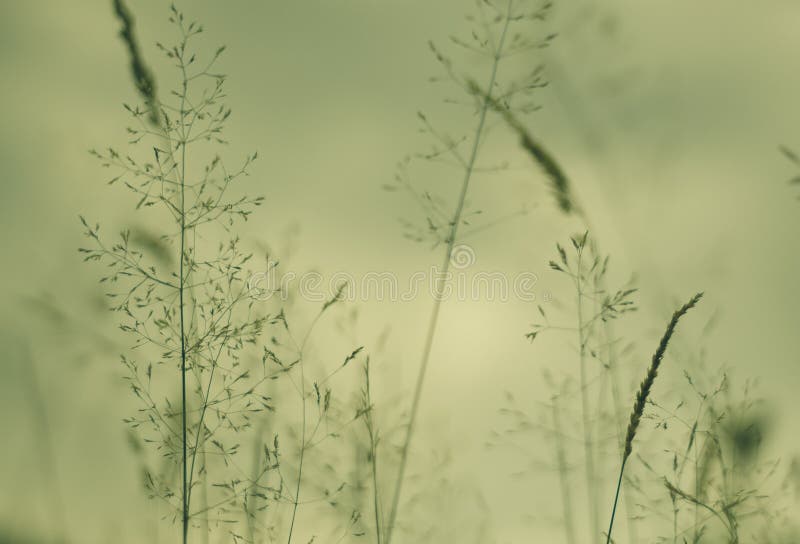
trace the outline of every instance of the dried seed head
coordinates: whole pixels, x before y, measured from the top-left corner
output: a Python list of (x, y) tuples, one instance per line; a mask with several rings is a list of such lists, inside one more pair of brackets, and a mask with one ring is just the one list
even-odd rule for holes
[(623, 458), (623, 463), (630, 455), (632, 451), (632, 445), (649, 395), (668, 344), (681, 317), (697, 304), (704, 294), (698, 292), (690, 301), (674, 312), (672, 317), (654, 355), (650, 366), (637, 394), (627, 430)]

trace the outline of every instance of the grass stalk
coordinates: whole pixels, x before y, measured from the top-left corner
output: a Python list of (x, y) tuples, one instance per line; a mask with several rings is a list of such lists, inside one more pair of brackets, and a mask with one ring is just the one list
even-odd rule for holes
[(563, 439), (561, 421), (559, 413), (560, 409), (558, 396), (554, 396), (552, 402), (552, 413), (553, 423), (555, 431), (554, 436), (554, 440), (556, 448), (556, 455), (562, 499), (563, 517), (564, 527), (567, 544), (576, 544), (575, 529), (572, 513), (573, 508), (572, 503), (572, 497), (568, 477), (568, 471), (566, 457), (566, 452)]
[[(178, 358), (180, 402), (174, 409), (168, 397), (163, 404), (155, 402), (150, 385), (160, 360), (140, 368), (138, 361), (122, 356), (132, 390), (145, 406), (136, 416), (124, 420), (135, 429), (144, 424), (161, 435), (161, 445), (180, 476), (157, 481), (151, 477), (146, 484), (154, 495), (172, 504), (181, 520), (182, 543), (188, 544), (192, 493), (195, 483), (202, 484), (203, 493), (201, 514), (217, 506), (209, 507), (204, 444), (221, 426), (206, 426), (208, 418), (224, 419), (244, 412), (232, 404), (249, 400), (255, 395), (255, 386), (247, 388), (248, 371), (236, 374), (241, 350), (255, 341), (267, 319), (236, 313), (240, 303), (247, 302), (244, 289), (236, 295), (233, 285), (244, 285), (243, 265), (252, 257), (239, 251), (237, 237), (219, 245), (219, 256), (197, 261), (197, 226), (219, 224), (227, 231), (234, 220), (245, 219), (264, 198), (228, 200), (224, 197), (232, 181), (246, 174), (248, 166), (257, 158), (257, 152), (247, 157), (239, 171), (228, 171), (219, 155), (210, 160), (197, 180), (188, 180), (188, 146), (196, 142), (225, 143), (220, 134), (231, 110), (222, 104), (224, 76), (210, 71), (225, 48), (221, 47), (201, 65), (195, 52), (187, 46), (191, 38), (203, 32), (201, 24), (187, 22), (175, 6), (170, 6), (170, 20), (181, 32), (176, 46), (156, 45), (179, 71), (178, 88), (169, 94), (177, 98), (176, 104), (162, 103), (156, 95), (154, 78), (141, 57), (133, 30), (133, 18), (121, 0), (112, 2), (122, 28), (120, 34), (130, 53), (134, 82), (147, 107), (124, 105), (140, 126), (128, 128), (132, 147), (152, 137), (158, 142), (145, 148), (148, 155), (151, 149), (156, 161), (148, 163), (109, 147), (105, 152), (89, 151), (107, 167), (120, 171), (108, 184), (119, 182), (138, 196), (137, 209), (160, 205), (175, 223), (167, 234), (137, 239), (137, 231), (123, 230), (117, 243), (109, 245), (100, 240), (98, 224), (92, 226), (81, 216), (88, 237), (94, 241), (95, 249), (79, 248), (86, 261), (107, 261), (112, 272), (99, 281), (125, 285), (126, 292), (111, 292), (106, 295), (118, 301), (111, 309), (125, 316), (121, 328), (137, 337), (136, 346), (157, 346), (165, 363)], [(213, 441), (227, 467), (239, 444), (227, 448), (217, 438)], [(196, 377), (199, 405), (190, 410), (189, 378)], [(210, 82), (198, 102), (188, 93), (202, 81)], [(179, 261), (176, 267), (168, 256), (173, 251), (167, 244), (175, 239)], [(229, 398), (224, 402), (214, 390), (221, 383)], [(230, 426), (235, 429), (248, 425), (246, 416), (235, 416), (241, 420)], [(165, 278), (150, 261), (171, 271)], [(147, 327), (152, 322), (159, 329), (156, 337)], [(208, 542), (208, 522), (204, 517), (202, 524)], [(190, 411), (198, 414), (199, 420), (193, 426)], [(202, 324), (195, 321), (197, 310), (203, 315)], [(202, 469), (194, 470), (199, 452)], [(169, 489), (174, 480), (179, 480), (179, 489)], [(232, 364), (220, 364), (221, 356)], [(239, 392), (230, 392), (235, 383)]]
[(380, 496), (378, 478), (378, 436), (373, 417), (373, 407), (371, 394), (370, 363), (369, 356), (365, 362), (364, 372), (365, 386), (363, 394), (364, 396), (362, 408), (365, 426), (367, 430), (369, 442), (369, 458), (370, 462), (371, 476), (373, 483), (373, 491), (372, 495), (373, 503), (374, 517), (376, 540), (376, 544), (382, 544), (382, 515), (380, 505)]
[(304, 367), (301, 353), (298, 363), (300, 374), (300, 391), (302, 399), (301, 424), (301, 446), (299, 454), (297, 481), (295, 491), (291, 519), (287, 540), (287, 544), (291, 544), (300, 497), (304, 461), (306, 446), (306, 424), (307, 420), (305, 386)]
[(478, 124), (476, 128), (470, 153), (466, 166), (456, 207), (453, 213), (441, 268), (440, 281), (436, 282), (435, 298), (426, 335), (412, 401), (409, 421), (401, 453), (386, 531), (386, 544), (391, 544), (399, 507), (411, 443), (413, 438), (424, 384), (431, 352), (438, 324), (445, 283), (450, 267), (452, 254), (473, 173), (484, 131), (486, 120), (492, 101), (491, 96), (495, 83), (509, 24), (511, 20), (513, 0), (509, 0), (503, 29), (493, 59), (487, 90), (487, 96), (482, 98)]
[(261, 449), (263, 437), (266, 429), (266, 423), (265, 419), (261, 419), (259, 423), (253, 439), (252, 464), (250, 475), (250, 480), (253, 486), (248, 492), (246, 496), (244, 505), (245, 509), (245, 521), (248, 533), (249, 543), (254, 544), (256, 541), (256, 531), (255, 522), (256, 510), (255, 499), (256, 501), (255, 489), (258, 483), (260, 477), (261, 459)]
[(56, 530), (59, 535), (58, 542), (69, 542), (65, 510), (58, 471), (56, 450), (52, 438), (52, 427), (48, 413), (46, 399), (39, 376), (36, 362), (30, 352), (30, 348), (26, 342), (23, 346), (22, 368), (27, 377), (30, 395), (30, 403), (36, 423), (35, 428), (38, 434), (39, 451), (47, 485), (46, 495), (50, 497), (50, 514), (56, 523)]
[(316, 325), (322, 316), (329, 307), (340, 299), (345, 285), (339, 287), (339, 289), (333, 299), (325, 303), (322, 309), (315, 317), (300, 344), (296, 343), (290, 332), (290, 337), (295, 345), (298, 354), (297, 363), (300, 374), (300, 392), (302, 404), (301, 415), (301, 445), (299, 455), (297, 480), (292, 508), (292, 513), (287, 540), (287, 544), (291, 544), (299, 504), (303, 470), (307, 446), (306, 439), (307, 413), (305, 380), (304, 357), (306, 345)]
[[(614, 413), (615, 430), (619, 447), (624, 447), (624, 418), (620, 388), (619, 364), (613, 320), (603, 320), (603, 333), (611, 388)], [(625, 486), (625, 481), (623, 478), (621, 493), (625, 509), (629, 542), (638, 542), (634, 519), (633, 506), (629, 494), (630, 488)], [(601, 291), (605, 289), (605, 277), (599, 277)]]
[[(599, 516), (597, 496), (597, 482), (594, 461), (594, 449), (590, 418), (590, 410), (588, 396), (587, 360), (586, 347), (588, 341), (586, 327), (584, 320), (584, 290), (582, 264), (583, 250), (586, 244), (582, 243), (578, 254), (577, 274), (575, 279), (577, 294), (577, 327), (579, 346), (579, 370), (582, 425), (583, 429), (584, 457), (587, 491), (587, 496), (590, 518), (590, 535), (597, 535), (599, 528)], [(595, 537), (590, 536), (590, 542)], [(586, 239), (584, 235), (584, 243)]]
[[(189, 493), (187, 425), (187, 403), (186, 384), (187, 370), (184, 291), (185, 291), (185, 278), (184, 267), (186, 240), (185, 189), (186, 145), (186, 134), (184, 133), (180, 142), (181, 150), (180, 197), (179, 211), (180, 223), (179, 288), (180, 335), (181, 355), (181, 395), (182, 417), (182, 461), (183, 513), (182, 517), (183, 525), (183, 544), (187, 544), (188, 540), (189, 518)], [(181, 126), (184, 126), (185, 99), (187, 90), (187, 81), (185, 69), (181, 59), (181, 66), (183, 77), (182, 85), (183, 91), (181, 98)], [(198, 436), (201, 431), (198, 427)]]

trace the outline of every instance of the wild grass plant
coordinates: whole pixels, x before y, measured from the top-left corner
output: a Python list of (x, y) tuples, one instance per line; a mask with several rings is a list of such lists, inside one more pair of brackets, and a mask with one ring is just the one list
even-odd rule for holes
[[(488, 119), (500, 102), (505, 109), (523, 114), (537, 110), (531, 96), (544, 84), (538, 68), (521, 75), (509, 76), (501, 72), (502, 65), (511, 57), (546, 47), (554, 36), (538, 36), (528, 27), (539, 26), (546, 18), (552, 2), (533, 4), (522, 0), (502, 2), (479, 1), (475, 3), (476, 13), (467, 17), (473, 28), (467, 37), (451, 36), (451, 44), (469, 56), (481, 59), (486, 71), (480, 77), (466, 73), (433, 41), (429, 45), (444, 74), (432, 80), (453, 85), (462, 96), (448, 101), (468, 107), (475, 116), (473, 131), (463, 136), (454, 136), (446, 130), (440, 129), (422, 111), (418, 114), (422, 132), (432, 139), (430, 151), (407, 157), (400, 163), (394, 183), (385, 188), (391, 191), (401, 190), (410, 195), (419, 205), (424, 220), (421, 226), (412, 222), (405, 222), (409, 239), (439, 247), (442, 257), (436, 280), (431, 311), (414, 388), (406, 434), (401, 446), (400, 458), (387, 517), (385, 543), (390, 544), (398, 521), (407, 466), (415, 432), (426, 377), (439, 323), (443, 299), (454, 250), (463, 231), (481, 211), (468, 206), (471, 187), (484, 168), (481, 164), (481, 150), (485, 143)], [(441, 164), (451, 167), (460, 181), (453, 191), (455, 196), (443, 195), (441, 188), (431, 189), (417, 187), (411, 177), (411, 170), (418, 162)]]
[[(590, 534), (585, 541), (621, 542), (619, 535), (612, 539), (612, 529), (620, 517), (618, 502), (621, 490), (626, 484), (631, 507), (624, 517), (636, 519), (641, 537), (666, 542), (784, 542), (785, 535), (796, 531), (791, 522), (792, 498), (781, 490), (783, 471), (779, 459), (764, 458), (770, 420), (763, 400), (756, 396), (751, 383), (740, 389), (734, 388), (725, 370), (715, 376), (704, 361), (704, 350), (696, 346), (696, 340), (677, 341), (679, 348), (665, 373), (669, 374), (656, 397), (651, 392), (667, 345), (671, 341), (677, 321), (700, 300), (699, 294), (675, 312), (635, 396), (623, 442), (616, 441), (613, 396), (608, 395), (609, 379), (599, 323), (613, 319), (623, 326), (630, 321), (621, 318), (632, 309), (632, 289), (626, 287), (613, 294), (587, 289), (585, 296), (596, 301), (597, 313), (588, 314), (585, 338), (589, 339), (586, 350), (595, 368), (585, 381), (571, 379), (571, 372), (545, 372), (544, 378), (553, 392), (549, 403), (540, 403), (533, 415), (511, 392), (501, 413), (509, 425), (506, 430), (493, 435), (491, 443), (495, 447), (513, 448), (530, 456), (529, 463), (534, 472), (553, 471), (557, 474), (561, 506), (560, 517), (565, 543), (584, 541), (575, 533), (591, 526), (591, 506), (576, 509), (576, 496), (592, 497), (594, 486), (600, 503), (611, 511), (608, 531)], [(561, 334), (581, 339), (580, 324), (564, 323), (562, 313), (539, 307), (539, 321), (526, 336), (536, 342), (543, 335)], [(592, 450), (598, 472), (608, 473), (616, 460), (617, 474), (614, 480), (588, 479), (586, 437), (575, 434), (584, 416), (580, 398), (588, 388)], [(557, 245), (558, 258), (549, 264), (556, 273), (567, 275), (573, 282), (587, 274), (575, 272), (584, 237), (576, 236), (568, 246), (572, 253)], [(527, 438), (531, 433), (545, 439), (552, 449), (545, 458), (527, 449)], [(625, 361), (625, 373), (634, 373), (635, 350), (620, 344), (619, 356)], [(589, 259), (588, 271), (607, 270), (607, 264), (597, 265), (605, 260)], [(572, 343), (575, 363), (580, 366), (580, 344)], [(640, 441), (648, 453), (636, 454), (635, 440)], [(579, 474), (585, 482), (581, 487), (572, 483)], [(577, 315), (577, 303), (569, 312)], [(595, 287), (600, 281), (586, 281)], [(645, 426), (645, 438), (638, 438)], [(711, 321), (702, 331), (707, 334)]]
[[(86, 261), (98, 261), (108, 268), (100, 283), (107, 284), (113, 311), (120, 315), (120, 328), (133, 338), (133, 352), (122, 356), (131, 390), (142, 401), (139, 413), (125, 420), (173, 464), (162, 474), (147, 471), (145, 484), (150, 494), (173, 508), (182, 526), (183, 541), (187, 541), (191, 523), (208, 517), (215, 504), (233, 503), (275, 466), (269, 465), (255, 481), (244, 480), (236, 484), (213, 473), (228, 466), (240, 447), (235, 437), (250, 426), (250, 412), (271, 408), (268, 396), (258, 395), (253, 374), (243, 359), (249, 345), (254, 345), (268, 318), (256, 315), (246, 284), (246, 267), (253, 254), (245, 253), (232, 229), (263, 202), (263, 197), (234, 196), (231, 188), (257, 158), (255, 152), (232, 170), (213, 148), (223, 143), (223, 128), (232, 111), (223, 103), (225, 77), (215, 69), (223, 48), (203, 59), (193, 49), (203, 27), (187, 20), (173, 5), (170, 17), (179, 37), (174, 45), (158, 47), (178, 71), (178, 83), (167, 102), (158, 98), (152, 78), (135, 59), (132, 65), (138, 88), (145, 97), (144, 107), (125, 105), (134, 124), (128, 128), (132, 152), (111, 148), (91, 153), (114, 173), (108, 183), (124, 186), (136, 196), (136, 208), (147, 214), (149, 224), (163, 226), (163, 233), (145, 238), (125, 229), (115, 241), (101, 235), (100, 226), (81, 219), (91, 246), (81, 249)], [(219, 496), (198, 506), (197, 493), (207, 494), (209, 487), (217, 487)]]
[[(129, 47), (135, 83), (145, 102), (142, 106), (125, 106), (134, 123), (129, 129), (131, 152), (111, 148), (91, 152), (112, 174), (109, 185), (122, 185), (136, 196), (136, 210), (162, 232), (123, 230), (115, 241), (100, 234), (100, 226), (80, 217), (90, 244), (81, 250), (86, 260), (104, 264), (107, 272), (101, 279), (121, 327), (132, 339), (131, 349), (121, 356), (130, 389), (140, 403), (140, 409), (125, 421), (133, 431), (134, 450), (140, 453), (144, 485), (149, 495), (167, 507), (180, 526), (184, 543), (221, 527), (235, 541), (256, 542), (283, 531), (288, 544), (295, 540), (296, 521), (305, 505), (321, 501), (333, 505), (337, 491), (326, 488), (328, 477), (315, 474), (315, 485), (308, 485), (308, 452), (337, 434), (331, 417), (340, 410), (331, 390), (336, 373), (357, 358), (362, 348), (354, 350), (316, 380), (308, 370), (308, 341), (318, 322), (341, 297), (342, 290), (323, 305), (305, 332), (299, 335), (283, 308), (267, 315), (258, 307), (248, 282), (253, 252), (246, 252), (235, 230), (264, 200), (236, 193), (237, 180), (247, 175), (258, 154), (249, 155), (232, 169), (218, 151), (231, 110), (223, 103), (225, 76), (216, 69), (224, 46), (204, 58), (194, 47), (204, 28), (172, 6), (170, 17), (179, 37), (174, 45), (157, 45), (177, 72), (177, 86), (162, 100), (133, 40), (131, 15), (120, 1), (115, 3), (124, 25), (122, 35)], [(277, 410), (274, 381), (286, 380), (297, 395), (298, 422), (289, 416), (279, 424), (267, 417)], [(293, 457), (285, 459), (278, 431), (286, 432), (296, 444)], [(358, 514), (349, 511), (348, 532), (357, 524)], [(272, 331), (268, 342), (261, 335), (266, 329)], [(154, 465), (153, 452), (165, 461)], [(311, 489), (324, 495), (308, 498)], [(282, 410), (289, 401), (281, 397)]]
[[(554, 442), (556, 467), (563, 501), (562, 513), (567, 541), (575, 541), (576, 523), (569, 521), (576, 517), (574, 511), (575, 495), (584, 497), (586, 519), (591, 534), (600, 535), (599, 520), (606, 463), (615, 444), (622, 446), (625, 431), (619, 431), (619, 417), (616, 407), (619, 384), (619, 358), (631, 352), (631, 346), (613, 335), (608, 324), (619, 320), (626, 324), (625, 316), (637, 309), (634, 298), (637, 292), (631, 279), (616, 290), (609, 290), (610, 257), (599, 253), (597, 242), (586, 232), (572, 237), (566, 245), (556, 244), (556, 258), (548, 262), (549, 269), (566, 280), (574, 294), (574, 303), (569, 307), (571, 315), (567, 319), (550, 304), (537, 304), (538, 319), (525, 336), (531, 342), (536, 344), (542, 335), (557, 335), (569, 339), (574, 348), (576, 361), (574, 369), (577, 380), (573, 382), (570, 369), (566, 377), (554, 376), (548, 371), (543, 375), (554, 393), (539, 422), (532, 421), (515, 401), (500, 412), (511, 424), (503, 440), (521, 438), (531, 430), (542, 432)], [(582, 451), (582, 491), (576, 492), (570, 481), (576, 447)], [(577, 417), (577, 428), (581, 429), (580, 437), (564, 430), (572, 428), (573, 417)], [(579, 408), (576, 416), (572, 412), (572, 406)], [(495, 435), (495, 441), (503, 435)], [(574, 204), (570, 209), (578, 210)]]
[(650, 510), (670, 512), (663, 530), (665, 540), (680, 542), (784, 542), (782, 535), (797, 530), (793, 525), (793, 497), (782, 489), (786, 481), (784, 464), (769, 451), (771, 420), (767, 401), (759, 395), (755, 380), (746, 379), (740, 386), (724, 366), (715, 369), (706, 362), (707, 354), (702, 350), (682, 350), (680, 341), (675, 346), (683, 371), (676, 390), (665, 399), (650, 401), (650, 420), (654, 429), (651, 440), (660, 440), (668, 445), (647, 458), (634, 454), (643, 471), (642, 486), (649, 480), (651, 487), (643, 497), (642, 506)]

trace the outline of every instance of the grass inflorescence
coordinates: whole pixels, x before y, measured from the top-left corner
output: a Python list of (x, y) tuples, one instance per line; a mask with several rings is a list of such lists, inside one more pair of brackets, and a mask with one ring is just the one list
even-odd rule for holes
[(627, 429), (616, 491), (607, 536), (607, 543), (611, 543), (611, 537), (622, 480), (626, 463), (632, 452), (634, 440), (649, 396), (657, 375), (662, 360), (679, 321), (683, 316), (699, 302), (703, 295), (701, 292), (692, 297), (689, 301), (674, 312), (665, 332), (660, 341), (644, 379), (641, 383), (634, 404)]

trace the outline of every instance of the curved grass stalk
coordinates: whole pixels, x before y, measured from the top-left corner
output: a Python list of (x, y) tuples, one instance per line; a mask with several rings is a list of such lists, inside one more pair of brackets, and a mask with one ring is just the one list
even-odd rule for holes
[(393, 533), (398, 513), (410, 446), (413, 438), (429, 360), (438, 324), (445, 282), (450, 268), (451, 258), (468, 192), (484, 131), (487, 115), (492, 103), (491, 95), (493, 91), (509, 25), (511, 21), (513, 0), (509, 0), (503, 29), (494, 56), (486, 92), (488, 96), (482, 98), (478, 124), (475, 131), (472, 147), (466, 165), (457, 204), (452, 216), (441, 268), (441, 279), (436, 284), (434, 304), (430, 316), (428, 330), (426, 335), (412, 401), (410, 417), (405, 439), (402, 446), (400, 460), (386, 530), (385, 544), (391, 544)]
[[(301, 446), (299, 454), (297, 480), (292, 508), (292, 512), (287, 540), (287, 544), (291, 544), (299, 504), (302, 481), (303, 468), (305, 459), (305, 453), (308, 445), (306, 441), (307, 412), (305, 386), (304, 355), (306, 345), (315, 327), (322, 316), (329, 307), (340, 300), (346, 284), (342, 284), (333, 298), (325, 303), (310, 325), (308, 330), (300, 343), (295, 342), (290, 332), (290, 337), (295, 345), (298, 353), (297, 363), (300, 373), (300, 392), (302, 404), (301, 419)], [(286, 329), (288, 333), (288, 327)]]

